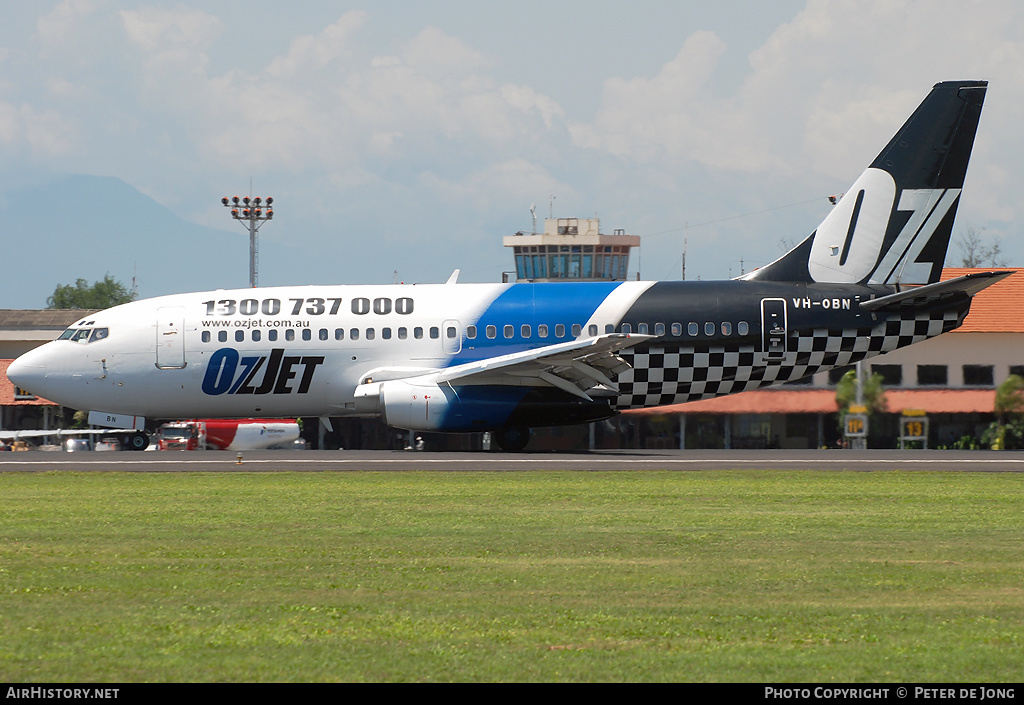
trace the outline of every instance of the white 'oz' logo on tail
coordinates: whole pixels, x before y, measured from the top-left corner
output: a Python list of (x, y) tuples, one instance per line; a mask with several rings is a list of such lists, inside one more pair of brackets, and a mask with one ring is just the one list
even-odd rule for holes
[(916, 261), (934, 234), (939, 225), (956, 202), (962, 189), (905, 189), (901, 194), (897, 211), (912, 211), (911, 216), (877, 267), (870, 280), (871, 284), (893, 284), (898, 282), (911, 284), (928, 283), (933, 263)]
[(911, 211), (909, 219), (889, 248), (883, 254), (882, 249), (896, 197), (896, 185), (891, 175), (883, 170), (868, 168), (816, 231), (808, 264), (809, 273), (815, 281), (833, 283), (858, 283), (871, 276), (870, 283), (927, 283), (933, 263), (920, 263), (916, 260), (958, 198), (961, 189), (905, 189), (901, 193), (897, 211)]

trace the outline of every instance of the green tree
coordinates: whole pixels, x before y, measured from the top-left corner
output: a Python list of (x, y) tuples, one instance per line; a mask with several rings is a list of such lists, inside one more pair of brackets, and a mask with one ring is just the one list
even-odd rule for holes
[(1010, 449), (1018, 449), (1024, 446), (1024, 419), (1021, 414), (1024, 410), (1024, 378), (1012, 373), (996, 390), (994, 409), (997, 418), (983, 434), (983, 439), (993, 450)]
[(102, 281), (95, 282), (91, 287), (85, 279), (79, 278), (74, 285), (66, 285), (58, 284), (53, 294), (47, 300), (47, 307), (51, 309), (102, 309), (129, 302), (135, 299), (135, 294), (129, 290), (120, 282), (116, 280), (108, 273)]
[(955, 241), (961, 253), (961, 266), (972, 268), (988, 267), (999, 268), (1007, 266), (1007, 260), (1001, 251), (1001, 243), (1000, 238), (996, 237), (991, 245), (987, 244), (976, 230), (969, 225), (965, 232), (956, 236)]
[[(838, 417), (840, 431), (844, 431), (846, 419), (850, 406), (857, 402), (857, 377), (855, 369), (849, 369), (836, 384), (836, 402), (839, 410)], [(887, 411), (887, 405), (882, 375), (875, 373), (865, 379), (862, 391), (862, 402), (868, 416), (878, 413), (883, 413)]]
[[(862, 401), (867, 410), (868, 414), (887, 411), (887, 406), (882, 375), (875, 373), (865, 380)], [(851, 405), (855, 403), (857, 398), (857, 378), (855, 369), (850, 369), (842, 377), (836, 385), (836, 402), (841, 414), (845, 414)]]

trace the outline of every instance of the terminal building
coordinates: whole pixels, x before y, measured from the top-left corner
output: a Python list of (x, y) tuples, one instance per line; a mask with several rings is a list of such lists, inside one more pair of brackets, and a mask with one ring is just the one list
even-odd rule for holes
[(621, 281), (627, 279), (632, 249), (641, 245), (639, 236), (625, 234), (625, 230), (617, 229), (610, 235), (600, 233), (600, 219), (558, 218), (547, 218), (544, 224), (544, 232), (526, 234), (521, 232), (504, 237), (503, 244), (514, 251), (517, 281), (524, 282), (575, 281)]

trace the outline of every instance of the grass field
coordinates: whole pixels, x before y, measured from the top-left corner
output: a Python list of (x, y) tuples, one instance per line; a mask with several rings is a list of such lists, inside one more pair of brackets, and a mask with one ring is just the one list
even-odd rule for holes
[(1014, 474), (784, 472), (539, 472), (502, 473), (0, 473), (0, 682), (266, 681), (471, 681), (1022, 682), (1024, 674), (1024, 476)]

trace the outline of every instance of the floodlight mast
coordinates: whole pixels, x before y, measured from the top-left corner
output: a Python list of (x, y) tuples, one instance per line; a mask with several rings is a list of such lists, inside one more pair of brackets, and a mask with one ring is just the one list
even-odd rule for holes
[(250, 287), (255, 289), (258, 285), (258, 231), (264, 222), (273, 218), (273, 211), (271, 207), (273, 203), (273, 197), (262, 198), (258, 197), (252, 198), (247, 196), (242, 198), (236, 196), (232, 198), (224, 197), (221, 200), (223, 206), (231, 208), (232, 218), (247, 225), (250, 237), (249, 276)]

